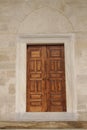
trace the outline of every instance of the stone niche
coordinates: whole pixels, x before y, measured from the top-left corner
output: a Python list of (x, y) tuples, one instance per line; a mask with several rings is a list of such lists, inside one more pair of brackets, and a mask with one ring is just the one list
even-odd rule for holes
[(18, 31), (19, 34), (29, 34), (27, 35), (32, 34), (52, 34), (56, 33), (54, 34), (63, 33), (71, 33), (73, 32), (73, 28), (72, 24), (68, 18), (59, 10), (54, 8), (48, 7), (40, 7), (42, 8), (38, 8), (32, 12), (27, 16), (23, 20), (20, 25)]
[[(55, 120), (87, 120), (87, 12), (87, 0), (0, 0), (0, 120), (11, 120), (9, 121), (16, 120), (37, 120), (36, 115), (32, 113), (26, 113), (26, 108), (25, 110), (26, 104), (26, 74), (25, 76), (26, 68), (26, 60), (25, 62), (26, 54), (26, 48), (27, 44), (39, 43), (40, 44), (43, 42), (48, 44), (52, 42), (61, 43), (63, 42), (65, 45), (66, 54), (65, 58), (68, 63), (66, 67), (67, 81), (67, 108), (68, 108), (66, 113), (56, 113), (57, 117), (53, 114), (53, 115), (48, 114), (47, 117), (43, 112), (43, 120), (51, 120), (52, 118)], [(41, 116), (41, 115), (37, 117), (39, 121)], [(51, 119), (50, 118), (51, 115)]]
[[(75, 63), (74, 59), (75, 59), (74, 55), (74, 51), (75, 47), (74, 48), (75, 41), (75, 37), (73, 33), (73, 28), (71, 23), (64, 14), (63, 14), (58, 10), (52, 8), (46, 7), (42, 8), (37, 9), (30, 14), (24, 19), (20, 25), (18, 32), (17, 41), (17, 51), (16, 58), (17, 56), (16, 73), (16, 115), (16, 119), (19, 120), (39, 121), (50, 121), (55, 120), (53, 121), (62, 120), (77, 120), (77, 107), (76, 90), (75, 86), (76, 87), (75, 83), (76, 79), (75, 75), (75, 71), (74, 67)], [(63, 112), (59, 113), (60, 112), (53, 113), (55, 112), (49, 113), (51, 112), (44, 113), (46, 112), (38, 113), (39, 112), (34, 113), (26, 112), (26, 48), (27, 44), (40, 44), (42, 43), (46, 44), (45, 43), (49, 44), (54, 43), (58, 44), (59, 43), (64, 43), (65, 48), (65, 52), (66, 72), (66, 84), (67, 104), (67, 112)]]

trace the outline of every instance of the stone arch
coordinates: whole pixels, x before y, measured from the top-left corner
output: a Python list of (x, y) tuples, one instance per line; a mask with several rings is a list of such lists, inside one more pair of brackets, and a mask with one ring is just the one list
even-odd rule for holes
[(25, 18), (24, 19), (21, 23), (19, 27), (18, 32), (20, 34), (42, 34), (57, 33), (69, 33), (73, 32), (73, 27), (71, 23), (67, 17), (60, 11), (56, 9), (49, 7), (42, 7), (40, 8), (35, 10), (31, 13)]

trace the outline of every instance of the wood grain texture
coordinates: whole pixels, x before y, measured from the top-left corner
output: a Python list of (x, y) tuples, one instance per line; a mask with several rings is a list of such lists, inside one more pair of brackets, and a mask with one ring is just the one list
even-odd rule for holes
[(53, 112), (61, 112), (66, 111), (66, 94), (65, 89), (66, 91), (65, 84), (65, 62), (64, 57), (65, 59), (64, 54), (64, 45), (62, 44), (60, 45), (51, 45), (49, 46), (48, 44), (47, 49), (47, 79), (48, 95), (48, 111)]
[(81, 122), (83, 121), (72, 122), (74, 121), (67, 121), (65, 122), (0, 122), (0, 129), (87, 129), (87, 121)]
[(44, 58), (45, 54), (44, 56), (45, 51), (44, 50), (44, 46), (28, 46), (27, 51), (27, 112), (41, 112), (46, 110), (46, 104), (45, 106), (46, 102), (46, 97), (44, 93), (45, 91), (44, 87), (45, 85), (44, 75), (45, 71), (44, 64)]
[(60, 45), (46, 45), (28, 46), (27, 49), (27, 104), (26, 109), (27, 107), (27, 112), (61, 112), (66, 111), (66, 100), (65, 83), (65, 72), (64, 49), (64, 45), (62, 44)]

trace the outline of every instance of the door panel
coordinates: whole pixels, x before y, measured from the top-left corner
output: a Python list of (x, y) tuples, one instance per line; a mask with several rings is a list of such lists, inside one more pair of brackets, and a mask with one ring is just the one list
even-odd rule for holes
[(66, 111), (66, 103), (65, 86), (65, 71), (64, 54), (64, 46), (62, 45), (54, 46), (56, 45), (46, 46), (48, 45), (40, 46), (36, 45), (38, 46), (28, 46), (27, 51), (27, 112), (58, 112)]
[(40, 46), (29, 46), (27, 49), (27, 111), (34, 112), (36, 112), (45, 111), (46, 107), (46, 100), (45, 102), (46, 98), (46, 95), (44, 94), (45, 90), (44, 91), (45, 87), (45, 83), (44, 76), (45, 71), (44, 62), (45, 64), (44, 59), (45, 59), (44, 56), (44, 47)]
[(48, 102), (49, 106), (48, 111), (50, 111), (54, 112), (58, 111), (63, 112), (61, 111), (66, 111), (66, 102), (65, 87), (65, 70), (64, 55), (64, 46), (62, 45), (58, 45), (60, 46), (47, 46), (47, 67), (48, 65), (47, 70), (47, 87), (49, 87), (48, 90)]

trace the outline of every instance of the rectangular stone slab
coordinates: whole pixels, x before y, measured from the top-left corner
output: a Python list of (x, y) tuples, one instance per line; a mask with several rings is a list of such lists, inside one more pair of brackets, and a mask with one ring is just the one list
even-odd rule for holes
[(0, 122), (0, 129), (87, 129), (87, 121), (81, 122), (83, 121), (75, 121), (77, 122), (73, 121), (67, 121), (63, 122)]

